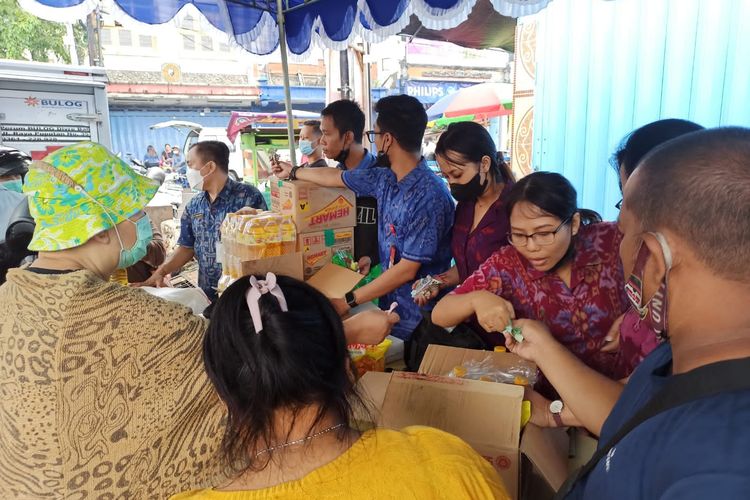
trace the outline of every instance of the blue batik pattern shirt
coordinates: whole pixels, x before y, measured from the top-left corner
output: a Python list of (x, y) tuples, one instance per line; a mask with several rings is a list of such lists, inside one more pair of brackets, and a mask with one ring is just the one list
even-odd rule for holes
[[(378, 238), (380, 259), (384, 272), (404, 258), (421, 264), (416, 278), (442, 273), (450, 267), (451, 259), (450, 241), (455, 205), (445, 183), (429, 169), (423, 158), (415, 168), (398, 183), (394, 173), (388, 168), (369, 168), (343, 172), (342, 177), (345, 184), (359, 196), (372, 196), (376, 198), (378, 209)], [(387, 310), (394, 301), (399, 303), (398, 312), (402, 320), (393, 328), (392, 334), (407, 341), (422, 318), (419, 308), (413, 301), (410, 282), (385, 295), (379, 302), (382, 309)]]
[[(737, 500), (750, 498), (750, 430), (750, 390), (727, 392), (686, 403), (658, 414), (643, 422), (624, 437), (602, 458), (585, 480), (578, 483), (567, 499), (599, 500), (604, 499), (629, 500), (651, 499), (668, 500), (691, 500), (706, 499)], [(642, 361), (629, 380), (620, 397), (602, 428), (599, 444), (604, 445), (628, 420), (666, 385), (672, 377), (672, 352), (670, 344), (666, 342), (658, 347)]]
[(212, 204), (209, 199), (208, 193), (204, 191), (196, 195), (187, 205), (181, 219), (180, 235), (178, 245), (193, 249), (199, 265), (198, 285), (208, 296), (213, 301), (216, 297), (216, 287), (221, 274), (221, 264), (216, 261), (216, 249), (217, 243), (220, 239), (220, 226), (227, 214), (238, 210), (244, 207), (250, 207), (267, 210), (266, 203), (261, 193), (253, 186), (228, 179), (226, 184)]

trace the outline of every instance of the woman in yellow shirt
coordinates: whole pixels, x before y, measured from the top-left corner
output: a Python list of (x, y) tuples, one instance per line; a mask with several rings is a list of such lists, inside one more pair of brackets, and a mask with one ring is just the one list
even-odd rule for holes
[(400, 431), (381, 429), (371, 430), (361, 434), (349, 426), (356, 408), (365, 405), (356, 393), (341, 320), (328, 299), (305, 283), (269, 273), (264, 280), (253, 277), (240, 280), (229, 287), (218, 301), (204, 343), (204, 363), (210, 379), (229, 412), (221, 453), (232, 479), (214, 488), (192, 491), (173, 496), (173, 500), (204, 499), (337, 498), (434, 498), (509, 499), (498, 475), (489, 464), (460, 439), (436, 429), (411, 426)]

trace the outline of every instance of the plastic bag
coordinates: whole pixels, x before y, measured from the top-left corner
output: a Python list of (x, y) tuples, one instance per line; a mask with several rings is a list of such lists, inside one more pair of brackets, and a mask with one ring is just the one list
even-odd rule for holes
[(360, 377), (366, 372), (371, 371), (384, 372), (385, 368), (386, 354), (392, 343), (391, 339), (386, 339), (378, 345), (353, 344), (348, 346), (349, 353), (357, 372), (357, 376)]
[(527, 385), (533, 386), (537, 380), (537, 375), (536, 371), (527, 366), (521, 365), (503, 369), (498, 368), (493, 365), (491, 357), (487, 356), (484, 360), (480, 361), (472, 360), (468, 361), (461, 365), (455, 366), (447, 376), (452, 377), (520, 385), (526, 386)]

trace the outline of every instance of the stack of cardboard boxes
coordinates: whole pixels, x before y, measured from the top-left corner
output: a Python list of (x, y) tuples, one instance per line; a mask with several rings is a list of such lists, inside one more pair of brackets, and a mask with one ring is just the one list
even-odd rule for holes
[[(231, 263), (222, 262), (224, 272), (219, 287), (222, 291), (231, 280), (250, 274), (263, 275), (269, 271), (307, 281), (329, 297), (338, 298), (351, 289), (363, 278), (353, 271), (331, 264), (332, 257), (339, 249), (353, 254), (354, 244), (354, 226), (356, 222), (355, 194), (346, 188), (328, 188), (301, 181), (285, 181), (273, 179), (271, 183), (271, 211), (285, 221), (291, 218), (296, 230), (295, 248), (278, 253), (264, 253), (263, 257), (246, 258), (236, 252), (221, 250)], [(227, 243), (231, 244), (232, 238), (227, 236)], [(318, 273), (325, 268), (325, 272)]]
[(346, 188), (328, 188), (302, 181), (284, 181), (278, 180), (271, 183), (271, 210), (282, 215), (291, 215), (297, 228), (298, 240), (298, 250), (302, 255), (302, 263), (304, 279), (309, 279), (330, 261), (336, 251), (341, 250), (353, 253), (354, 245), (354, 228), (356, 221), (355, 194)]

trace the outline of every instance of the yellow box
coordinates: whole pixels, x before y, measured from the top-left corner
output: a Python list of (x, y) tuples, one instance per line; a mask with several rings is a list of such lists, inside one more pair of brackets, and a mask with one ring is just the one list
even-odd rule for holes
[(292, 215), (299, 234), (307, 233), (329, 229), (349, 228), (356, 225), (356, 204), (355, 195), (351, 190), (344, 188), (330, 188), (303, 181), (294, 181), (272, 180), (271, 185), (271, 206), (273, 211), (285, 215)]

